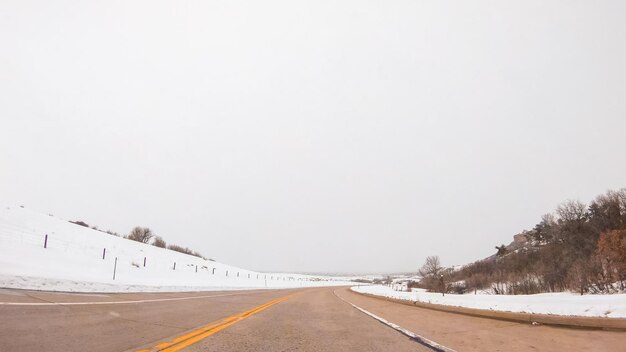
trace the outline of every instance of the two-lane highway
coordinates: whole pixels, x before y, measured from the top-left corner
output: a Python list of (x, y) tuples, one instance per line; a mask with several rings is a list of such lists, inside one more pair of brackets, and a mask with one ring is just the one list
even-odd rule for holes
[[(578, 330), (520, 324), (421, 309), (355, 294), (346, 288), (314, 288), (310, 289), (179, 293), (87, 294), (55, 293), (0, 289), (0, 350), (9, 352), (48, 351), (166, 351), (426, 351), (431, 350), (416, 340), (374, 319), (370, 314), (399, 325), (396, 329), (403, 329), (458, 351), (525, 351), (529, 350), (554, 351), (571, 350), (602, 351), (623, 349), (626, 333), (620, 332)], [(367, 312), (356, 309), (353, 304)]]
[[(334, 296), (331, 288), (298, 290), (270, 290), (186, 293), (76, 294), (10, 290), (0, 290), (0, 336), (0, 350), (8, 352), (45, 351), (147, 351), (202, 350), (229, 351), (340, 350), (382, 351), (391, 349), (406, 351), (428, 350), (408, 338), (364, 315)], [(235, 322), (190, 344), (185, 339), (198, 334), (201, 330), (234, 318)], [(260, 327), (256, 318), (272, 313), (270, 321), (263, 319)], [(270, 302), (276, 303), (258, 312), (254, 310)], [(250, 324), (254, 332), (249, 328), (242, 334), (238, 328)], [(242, 319), (236, 317), (251, 311), (255, 312)], [(173, 341), (182, 339), (184, 343), (171, 346)]]

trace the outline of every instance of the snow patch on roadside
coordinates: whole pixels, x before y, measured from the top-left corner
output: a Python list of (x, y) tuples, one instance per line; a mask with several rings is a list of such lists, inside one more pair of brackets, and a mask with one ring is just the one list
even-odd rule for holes
[(500, 295), (466, 294), (462, 295), (454, 294), (447, 294), (443, 296), (439, 293), (426, 292), (422, 290), (410, 292), (398, 292), (386, 286), (356, 286), (351, 288), (352, 291), (408, 301), (489, 310), (539, 314), (545, 314), (571, 316), (626, 318), (626, 294), (600, 295), (586, 295), (582, 296), (570, 293), (549, 293), (529, 295)]

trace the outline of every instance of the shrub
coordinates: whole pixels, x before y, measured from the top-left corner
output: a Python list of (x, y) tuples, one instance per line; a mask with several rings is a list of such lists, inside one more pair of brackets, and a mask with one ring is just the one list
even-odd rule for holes
[(188, 248), (176, 245), (168, 245), (167, 248), (168, 249), (182, 253), (194, 256), (199, 257), (204, 259), (204, 257), (199, 253), (192, 250)]
[(143, 243), (148, 243), (150, 239), (154, 236), (152, 232), (149, 228), (145, 227), (141, 227), (137, 226), (132, 230), (126, 238), (132, 240)]
[(152, 244), (153, 245), (160, 248), (166, 248), (166, 243), (161, 236), (156, 236)]
[(82, 221), (69, 221), (69, 222), (80, 226), (87, 227), (89, 228), (90, 227), (86, 222)]

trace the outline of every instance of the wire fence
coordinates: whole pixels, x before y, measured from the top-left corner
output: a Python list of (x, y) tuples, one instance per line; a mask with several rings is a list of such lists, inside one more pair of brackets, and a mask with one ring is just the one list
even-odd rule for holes
[[(211, 261), (193, 257), (189, 259), (174, 259), (169, 263), (164, 263), (165, 251), (161, 257), (154, 252), (154, 248), (150, 248), (149, 254), (144, 252), (139, 243), (114, 243), (124, 239), (115, 237), (104, 239), (99, 244), (92, 238), (82, 241), (73, 241), (65, 238), (58, 229), (48, 232), (39, 227), (2, 221), (0, 225), (0, 244), (6, 247), (17, 246), (21, 247), (38, 248), (51, 251), (65, 253), (69, 255), (91, 258), (94, 264), (101, 264), (105, 262), (113, 265), (112, 277), (116, 277), (116, 271), (120, 270), (120, 266), (124, 263), (129, 264), (138, 268), (157, 265), (159, 270), (166, 270), (170, 272), (187, 273), (191, 272), (198, 273), (206, 273), (212, 276), (220, 276), (230, 281), (250, 281), (255, 280), (264, 282), (266, 286), (278, 286), (282, 282), (309, 281), (303, 278), (287, 275), (262, 273), (218, 265)], [(159, 248), (158, 252), (167, 250)], [(86, 233), (85, 236), (94, 235)], [(167, 255), (172, 258), (171, 254)]]

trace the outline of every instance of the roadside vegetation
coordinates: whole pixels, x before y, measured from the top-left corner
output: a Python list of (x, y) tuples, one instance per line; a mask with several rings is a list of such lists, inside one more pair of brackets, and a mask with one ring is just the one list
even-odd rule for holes
[(545, 214), (532, 230), (526, 230), (515, 236), (512, 244), (496, 246), (494, 255), (456, 269), (441, 267), (438, 257), (429, 257), (419, 273), (423, 278), (418, 286), (436, 292), (449, 292), (462, 293), (484, 291), (496, 294), (527, 294), (569, 291), (581, 293), (617, 293), (626, 291), (626, 188), (615, 191), (609, 191), (597, 197), (588, 204), (577, 201), (566, 201), (557, 207), (554, 213)]
[(150, 244), (157, 247), (164, 248), (186, 254), (213, 261), (213, 259), (207, 258), (200, 253), (189, 248), (173, 244), (168, 245), (162, 237), (155, 235), (151, 229), (147, 227), (136, 226), (126, 235), (122, 236), (115, 232), (109, 230), (105, 231), (101, 230), (96, 226), (89, 226), (86, 222), (78, 220), (79, 221), (69, 221), (70, 223), (89, 228), (115, 236), (143, 243)]

